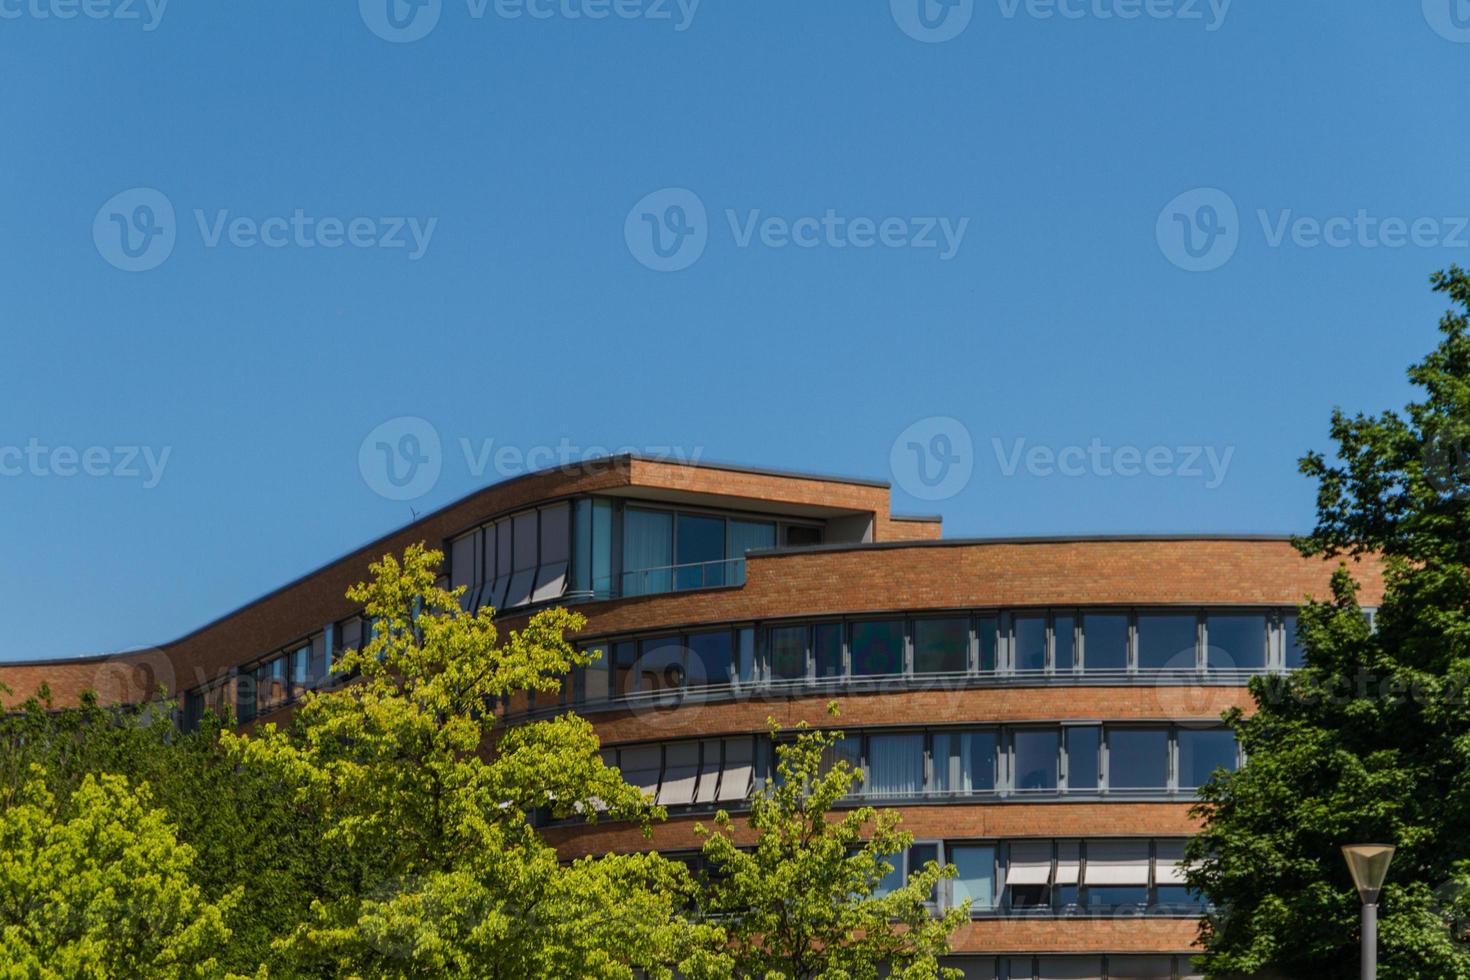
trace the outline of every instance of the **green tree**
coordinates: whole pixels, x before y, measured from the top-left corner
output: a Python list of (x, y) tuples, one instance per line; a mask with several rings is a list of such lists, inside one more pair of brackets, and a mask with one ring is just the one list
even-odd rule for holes
[(250, 974), (262, 965), (279, 966), (272, 954), (272, 941), (304, 919), (316, 891), (351, 878), (344, 858), (320, 847), (324, 827), (315, 813), (290, 801), (280, 776), (259, 767), (243, 766), (225, 754), (218, 737), (230, 720), (207, 714), (198, 731), (183, 734), (172, 724), (172, 705), (164, 701), (142, 709), (99, 705), (94, 694), (84, 694), (80, 707), (56, 708), (43, 688), (37, 696), (0, 713), (0, 811), (21, 804), (38, 781), (56, 802), (58, 819), (71, 819), (77, 792), (85, 781), (109, 774), (122, 776), (132, 785), (147, 784), (151, 805), (164, 813), (180, 839), (197, 856), (189, 868), (189, 879), (200, 887), (205, 901), (216, 903), (232, 897), (231, 940), (217, 951), (222, 970)]
[(490, 608), (465, 613), (456, 593), (436, 587), (439, 553), (414, 545), (400, 562), (389, 556), (373, 566), (374, 580), (349, 592), (375, 624), (373, 639), (363, 650), (349, 653), (332, 669), (361, 676), (337, 691), (307, 695), (289, 732), (267, 725), (252, 737), (224, 734), (224, 744), (244, 766), (274, 772), (290, 790), (290, 803), (318, 816), (325, 829), (319, 846), (340, 856), (351, 875), (318, 890), (308, 916), (276, 944), (295, 973), (324, 976), (524, 978), (528, 977), (631, 978), (637, 969), (665, 978), (677, 963), (686, 971), (719, 972), (721, 932), (684, 919), (692, 888), (686, 868), (653, 855), (589, 857), (564, 864), (534, 826), (534, 813), (595, 822), (600, 816), (640, 822), (645, 829), (661, 813), (601, 761), (597, 736), (587, 721), (571, 715), (496, 732), (490, 706), (513, 692), (557, 693), (564, 677), (596, 655), (574, 649), (564, 634), (582, 628), (583, 618), (560, 609), (541, 612), (501, 644)]
[[(752, 795), (748, 830), (756, 836), (752, 849), (742, 849), (737, 825), (724, 810), (715, 815), (715, 829), (699, 828), (707, 836), (702, 851), (712, 871), (703, 899), (708, 913), (726, 925), (735, 977), (773, 980), (873, 980), (885, 966), (893, 977), (914, 980), (961, 976), (958, 970), (939, 968), (938, 958), (949, 951), (948, 937), (968, 918), (968, 902), (936, 918), (928, 905), (942, 881), (955, 875), (954, 867), (930, 863), (884, 894), (875, 894), (895, 866), (888, 860), (910, 848), (912, 836), (900, 829), (900, 812), (863, 807), (837, 811), (837, 806), (863, 778), (859, 770), (830, 754), (843, 735), (840, 731), (812, 730), (803, 722), (793, 738), (778, 743), (775, 786)], [(780, 727), (771, 721), (772, 739), (780, 737)]]
[[(1257, 711), (1227, 716), (1250, 760), (1236, 774), (1217, 776), (1202, 792), (1203, 833), (1191, 843), (1191, 859), (1204, 863), (1189, 876), (1216, 908), (1201, 927), (1211, 975), (1268, 972), (1293, 976), (1355, 976), (1359, 904), (1338, 848), (1347, 843), (1386, 842), (1399, 847), (1381, 901), (1380, 976), (1406, 979), (1470, 977), (1470, 953), (1465, 927), (1470, 906), (1470, 640), (1470, 473), (1464, 451), (1470, 444), (1470, 276), (1456, 267), (1432, 278), (1433, 287), (1456, 305), (1440, 322), (1442, 340), (1434, 351), (1408, 371), (1410, 380), (1424, 395), (1399, 413), (1331, 417), (1336, 459), (1309, 453), (1300, 466), (1318, 484), (1317, 527), (1297, 545), (1304, 554), (1346, 560), (1333, 579), (1332, 599), (1303, 606), (1299, 632), (1307, 668), (1289, 679), (1256, 679), (1251, 688)], [(1346, 563), (1366, 554), (1381, 556), (1386, 568), (1386, 592), (1371, 630), (1358, 606), (1357, 588)]]
[(84, 776), (70, 798), (66, 817), (45, 785), (44, 772), (35, 768), (29, 781), (0, 808), (0, 975), (12, 978), (175, 978), (220, 976), (217, 954), (231, 934), (224, 921), (238, 897), (235, 893), (212, 905), (192, 879), (195, 851), (178, 841), (165, 813), (153, 807), (147, 786), (132, 788), (121, 775)]

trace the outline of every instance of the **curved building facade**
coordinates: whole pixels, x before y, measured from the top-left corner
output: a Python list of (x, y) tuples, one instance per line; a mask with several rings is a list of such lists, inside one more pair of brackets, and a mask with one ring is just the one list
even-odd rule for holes
[[(90, 686), (110, 701), (142, 701), (161, 685), (181, 701), (180, 724), (192, 725), (208, 705), (232, 705), (244, 723), (284, 717), (300, 694), (328, 681), (332, 657), (363, 640), (364, 624), (343, 595), (377, 557), (420, 541), (444, 547), (448, 584), (467, 587), (466, 602), (494, 605), (510, 629), (549, 604), (572, 606), (589, 618), (580, 642), (604, 652), (598, 663), (569, 679), (556, 703), (519, 699), (502, 706), (509, 725), (574, 709), (595, 723), (607, 759), (670, 811), (650, 842), (634, 827), (547, 825), (543, 831), (565, 856), (649, 848), (698, 864), (697, 822), (723, 807), (735, 814), (771, 774), (774, 750), (766, 721), (827, 723), (826, 704), (838, 702), (845, 738), (835, 751), (862, 768), (866, 778), (851, 803), (898, 807), (915, 842), (891, 880), (932, 859), (953, 863), (960, 874), (935, 897), (938, 905), (970, 900), (971, 919), (954, 937), (955, 961), (971, 978), (1186, 978), (1201, 908), (1182, 886), (1182, 852), (1196, 790), (1215, 769), (1239, 765), (1238, 748), (1218, 719), (1228, 707), (1249, 707), (1248, 678), (1299, 666), (1294, 609), (1306, 596), (1327, 596), (1332, 564), (1302, 558), (1285, 539), (1203, 537), (945, 540), (938, 519), (894, 516), (885, 483), (623, 457), (512, 479), (429, 515), (168, 645), (116, 657), (0, 666), (0, 680), (21, 695), (45, 681), (62, 704)], [(1365, 563), (1355, 569), (1368, 608), (1382, 595), (1381, 569)]]

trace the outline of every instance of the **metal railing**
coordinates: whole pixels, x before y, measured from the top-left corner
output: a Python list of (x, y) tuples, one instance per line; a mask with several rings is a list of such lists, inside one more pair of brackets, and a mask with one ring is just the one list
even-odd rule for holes
[(745, 560), (744, 557), (712, 561), (663, 566), (625, 571), (621, 577), (621, 595), (635, 596), (743, 585), (745, 577)]

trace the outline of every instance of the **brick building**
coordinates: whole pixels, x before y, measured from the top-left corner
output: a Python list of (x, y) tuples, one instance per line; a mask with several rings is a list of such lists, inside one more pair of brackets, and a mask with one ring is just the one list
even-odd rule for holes
[[(1200, 907), (1179, 883), (1193, 791), (1216, 768), (1239, 764), (1234, 739), (1218, 722), (1223, 709), (1248, 703), (1247, 678), (1299, 665), (1294, 608), (1306, 595), (1326, 596), (1332, 565), (1303, 558), (1280, 538), (1131, 537), (965, 541), (942, 539), (939, 519), (894, 516), (885, 483), (623, 457), (515, 478), (467, 497), (161, 647), (112, 657), (0, 665), (0, 681), (23, 696), (45, 681), (62, 704), (93, 688), (107, 701), (142, 702), (161, 686), (180, 700), (181, 725), (194, 724), (207, 705), (232, 705), (245, 723), (284, 717), (300, 694), (327, 681), (331, 657), (362, 641), (365, 625), (343, 594), (379, 556), (422, 541), (445, 549), (447, 578), (516, 629), (536, 607), (571, 605), (589, 618), (579, 641), (605, 651), (597, 666), (576, 673), (557, 704), (514, 702), (505, 707), (510, 724), (574, 707), (596, 724), (608, 759), (670, 811), (650, 846), (697, 863), (696, 820), (740, 804), (767, 777), (773, 758), (765, 720), (823, 722), (828, 701), (838, 701), (846, 737), (838, 751), (865, 770), (861, 801), (901, 808), (916, 842), (894, 873), (936, 858), (960, 870), (936, 901), (971, 900), (971, 920), (955, 937), (955, 962), (974, 978), (1187, 978)], [(565, 856), (650, 847), (634, 827), (547, 826), (544, 831)], [(1379, 567), (1357, 566), (1365, 607), (1382, 595)]]

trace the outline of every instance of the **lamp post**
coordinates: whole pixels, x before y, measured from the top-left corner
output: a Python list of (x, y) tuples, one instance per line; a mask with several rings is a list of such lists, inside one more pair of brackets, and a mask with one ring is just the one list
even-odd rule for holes
[(1377, 900), (1395, 850), (1394, 846), (1379, 844), (1343, 845), (1342, 850), (1362, 903), (1361, 980), (1377, 980)]

